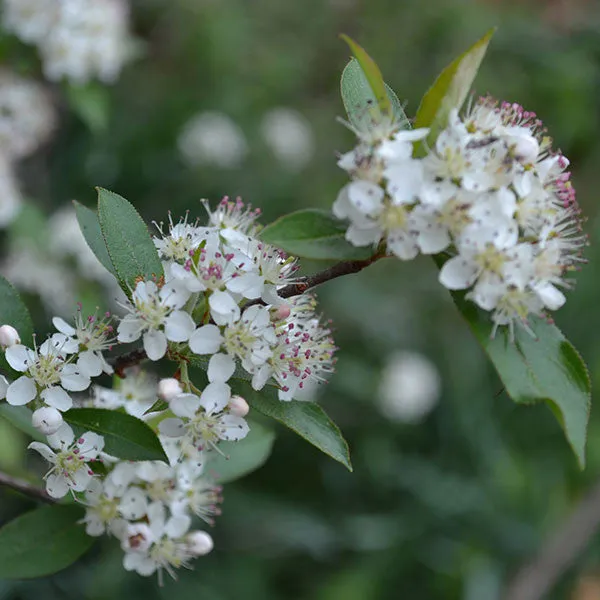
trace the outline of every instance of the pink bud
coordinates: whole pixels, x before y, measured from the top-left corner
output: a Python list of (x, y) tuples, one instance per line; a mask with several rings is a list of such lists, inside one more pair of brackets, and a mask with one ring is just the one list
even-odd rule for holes
[(238, 395), (233, 395), (230, 400), (228, 404), (229, 411), (232, 415), (240, 417), (245, 417), (248, 413), (250, 408), (248, 404), (244, 398)]
[(271, 310), (271, 321), (279, 321), (288, 318), (291, 312), (291, 307), (287, 304), (284, 303)]
[(171, 378), (167, 378), (159, 381), (158, 386), (158, 396), (167, 402), (169, 402), (177, 396), (183, 393), (182, 387), (177, 379)]
[(35, 411), (32, 416), (32, 426), (45, 435), (50, 435), (55, 433), (59, 429), (63, 422), (63, 418), (60, 412), (56, 409), (52, 407), (44, 407)]
[(16, 329), (9, 325), (5, 324), (0, 327), (0, 346), (6, 348), (21, 343), (19, 335)]
[(202, 556), (208, 554), (213, 549), (214, 545), (213, 541), (210, 535), (203, 531), (198, 530), (192, 532), (186, 536), (187, 545), (190, 553), (195, 556)]

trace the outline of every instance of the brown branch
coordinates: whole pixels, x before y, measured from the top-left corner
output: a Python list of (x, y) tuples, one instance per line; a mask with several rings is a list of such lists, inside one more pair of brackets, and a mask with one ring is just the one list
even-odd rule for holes
[(34, 485), (24, 480), (13, 477), (3, 472), (0, 472), (0, 485), (8, 487), (23, 494), (48, 503), (54, 503), (57, 501), (47, 494), (45, 490)]
[[(357, 273), (372, 264), (378, 260), (387, 256), (384, 251), (380, 251), (367, 259), (348, 261), (343, 261), (336, 264), (329, 268), (309, 276), (300, 278), (296, 283), (287, 285), (278, 291), (278, 296), (285, 299), (302, 294), (308, 290), (336, 278), (347, 275)], [(143, 349), (137, 349), (123, 355), (116, 357), (110, 361), (115, 370), (115, 373), (120, 377), (124, 377), (124, 370), (129, 367), (137, 365), (147, 359), (147, 355)], [(260, 298), (244, 304), (244, 308), (257, 304), (265, 304)]]
[(545, 598), (556, 582), (566, 569), (574, 562), (581, 552), (585, 549), (600, 527), (600, 481), (583, 498), (568, 517), (550, 537), (537, 556), (531, 562), (520, 569), (508, 586), (504, 595), (505, 600), (538, 600)]

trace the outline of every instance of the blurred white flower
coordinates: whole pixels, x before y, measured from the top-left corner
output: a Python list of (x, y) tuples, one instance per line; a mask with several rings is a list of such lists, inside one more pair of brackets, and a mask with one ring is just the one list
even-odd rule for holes
[(276, 158), (287, 168), (292, 171), (298, 171), (305, 167), (315, 153), (315, 142), (313, 132), (309, 123), (298, 111), (280, 106), (271, 110), (264, 115), (261, 125), (261, 133)]
[(129, 31), (128, 17), (129, 13), (127, 2), (122, 0), (4, 0), (4, 26), (24, 41), (37, 45), (42, 58), (44, 73), (48, 79), (59, 80), (65, 77), (76, 83), (81, 84), (96, 78), (106, 83), (112, 83), (117, 79), (124, 64), (133, 54), (133, 44)]
[(378, 401), (379, 409), (382, 414), (393, 421), (412, 423), (418, 423), (432, 410), (439, 400), (441, 389), (441, 380), (437, 368), (428, 358), (421, 354), (413, 352), (399, 352), (392, 355), (383, 369), (379, 386)]
[(45, 89), (34, 81), (22, 78), (7, 70), (0, 70), (0, 150), (9, 159), (19, 159), (32, 153), (43, 143), (47, 140), (54, 127), (55, 121), (55, 112), (49, 96)]
[(4, 228), (14, 221), (18, 215), (22, 207), (23, 202), (19, 186), (14, 174), (13, 168), (7, 158), (0, 154), (0, 228)]
[(184, 160), (189, 166), (206, 165), (213, 165), (222, 168), (235, 168), (241, 163), (248, 151), (247, 141), (240, 127), (227, 115), (217, 112), (203, 112), (193, 117), (184, 125), (177, 142), (179, 150)]

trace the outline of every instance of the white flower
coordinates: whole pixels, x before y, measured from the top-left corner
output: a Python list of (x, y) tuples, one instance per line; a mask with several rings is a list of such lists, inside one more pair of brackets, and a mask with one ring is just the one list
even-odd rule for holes
[(299, 171), (306, 166), (314, 154), (315, 148), (314, 136), (309, 123), (300, 113), (288, 108), (280, 107), (269, 110), (263, 117), (260, 128), (263, 137), (277, 159), (287, 168), (291, 171)]
[(18, 333), (16, 329), (9, 325), (5, 324), (0, 327), (0, 347), (5, 348), (22, 343)]
[(110, 314), (106, 313), (103, 319), (98, 320), (95, 316), (89, 316), (86, 320), (82, 316), (80, 309), (75, 317), (75, 328), (59, 317), (54, 317), (52, 321), (56, 329), (67, 337), (74, 347), (72, 351), (78, 353), (77, 366), (80, 372), (89, 377), (98, 377), (102, 373), (113, 374), (113, 369), (105, 360), (102, 352), (111, 348), (114, 341), (113, 328), (110, 324)]
[(166, 378), (160, 380), (158, 384), (158, 396), (167, 402), (169, 402), (176, 396), (183, 393), (183, 390), (180, 383), (177, 379), (171, 378)]
[(171, 215), (169, 213), (169, 231), (167, 235), (163, 231), (163, 223), (157, 224), (156, 225), (162, 237), (153, 237), (154, 244), (163, 260), (183, 263), (190, 258), (203, 240), (213, 232), (212, 228), (206, 228), (200, 227), (196, 224), (191, 224), (187, 222), (187, 215), (176, 224), (173, 223)]
[(50, 435), (56, 433), (63, 423), (63, 417), (59, 411), (52, 407), (42, 407), (33, 412), (32, 417), (32, 426), (45, 435)]
[(245, 417), (249, 412), (250, 408), (246, 400), (242, 397), (238, 395), (235, 395), (231, 397), (228, 407), (229, 412), (235, 416), (241, 417)]
[(387, 362), (382, 372), (379, 388), (379, 407), (383, 415), (392, 420), (409, 423), (416, 423), (423, 419), (433, 408), (438, 401), (441, 391), (441, 380), (435, 365), (424, 356), (413, 352), (400, 352), (391, 356)]
[(190, 533), (186, 536), (186, 541), (190, 552), (194, 556), (203, 556), (211, 552), (214, 546), (214, 543), (211, 536), (206, 532), (198, 530)]
[(25, 374), (10, 384), (6, 396), (8, 404), (17, 405), (27, 404), (39, 396), (47, 406), (51, 406), (60, 411), (65, 411), (72, 407), (72, 399), (65, 390), (72, 391), (82, 391), (88, 388), (90, 384), (90, 378), (80, 373), (75, 365), (66, 363), (59, 350), (53, 345), (52, 340), (46, 340), (38, 349), (32, 350), (19, 344), (10, 347), (6, 350), (5, 357), (12, 368)]
[(247, 142), (241, 129), (231, 118), (222, 113), (207, 111), (199, 114), (191, 118), (184, 126), (177, 140), (178, 147), (183, 159), (189, 166), (212, 165), (225, 169), (234, 168), (240, 165), (247, 153)]
[(195, 325), (190, 315), (184, 311), (178, 309), (182, 307), (189, 296), (189, 292), (181, 287), (177, 281), (166, 282), (160, 290), (153, 281), (139, 281), (131, 297), (133, 305), (125, 306), (131, 312), (124, 317), (118, 327), (118, 340), (125, 343), (133, 342), (143, 335), (143, 345), (149, 359), (155, 361), (163, 357), (166, 352), (168, 341), (180, 342), (187, 341), (194, 330)]
[(231, 397), (230, 387), (222, 383), (211, 383), (205, 388), (200, 397), (190, 394), (184, 394), (172, 400), (170, 409), (178, 418), (164, 419), (159, 425), (160, 432), (164, 435), (176, 438), (183, 437), (199, 448), (216, 448), (220, 440), (238, 441), (246, 436), (249, 430), (248, 426), (243, 418), (223, 412)]
[(158, 398), (157, 380), (155, 376), (146, 371), (136, 368), (125, 369), (125, 378), (119, 378), (113, 389), (103, 388), (99, 386), (93, 386), (92, 405), (99, 408), (114, 409), (123, 407), (128, 414), (141, 418), (155, 403)]
[(123, 537), (122, 546), (125, 551), (123, 562), (124, 568), (129, 571), (135, 570), (139, 575), (148, 576), (159, 570), (159, 583), (161, 583), (162, 569), (165, 569), (175, 579), (174, 569), (187, 565), (189, 560), (194, 555), (187, 542), (185, 536), (191, 524), (191, 520), (188, 516), (180, 515), (171, 516), (167, 519), (166, 510), (163, 504), (159, 502), (154, 502), (148, 508), (148, 525), (140, 523), (129, 526)]
[[(50, 446), (39, 442), (33, 442), (27, 447), (40, 453), (53, 466), (45, 477), (46, 481), (46, 491), (54, 498), (60, 498), (66, 495), (70, 490), (78, 492), (85, 491), (92, 480), (93, 474), (88, 463), (95, 460), (104, 447), (104, 438), (93, 432), (86, 432), (76, 440), (72, 428), (64, 422), (57, 432), (47, 437)], [(52, 448), (57, 449), (56, 453)]]
[(224, 196), (217, 206), (214, 211), (210, 211), (209, 201), (203, 198), (202, 203), (209, 217), (209, 225), (219, 230), (223, 235), (223, 232), (235, 232), (253, 237), (258, 233), (259, 227), (256, 222), (261, 213), (259, 208), (253, 209), (251, 204), (245, 204), (239, 196), (233, 201), (228, 196)]

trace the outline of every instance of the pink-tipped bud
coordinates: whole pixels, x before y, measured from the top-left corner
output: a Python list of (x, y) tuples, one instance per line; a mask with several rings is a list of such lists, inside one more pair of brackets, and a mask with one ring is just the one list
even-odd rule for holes
[(158, 386), (158, 393), (159, 397), (167, 402), (169, 402), (179, 395), (183, 393), (183, 390), (178, 380), (173, 378), (167, 378), (159, 381)]
[(286, 319), (290, 316), (291, 310), (290, 306), (284, 303), (272, 309), (271, 310), (271, 321), (278, 321)]
[(9, 325), (5, 324), (0, 327), (0, 347), (5, 348), (22, 343), (18, 333), (16, 329)]
[(229, 411), (232, 415), (240, 417), (245, 417), (248, 413), (250, 408), (248, 404), (244, 398), (238, 395), (233, 395), (230, 400), (228, 404)]
[(186, 536), (187, 547), (190, 553), (194, 556), (203, 556), (211, 552), (214, 546), (212, 538), (209, 534), (203, 531), (198, 530), (192, 532)]
[(121, 547), (126, 552), (146, 553), (153, 542), (153, 536), (149, 526), (143, 523), (134, 523), (128, 525), (121, 540)]
[(32, 426), (45, 435), (50, 435), (56, 433), (63, 423), (63, 418), (60, 412), (56, 409), (52, 407), (44, 407), (35, 411), (32, 416)]

